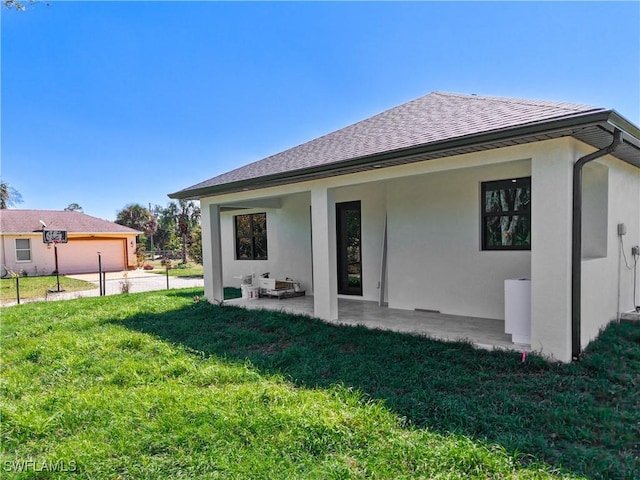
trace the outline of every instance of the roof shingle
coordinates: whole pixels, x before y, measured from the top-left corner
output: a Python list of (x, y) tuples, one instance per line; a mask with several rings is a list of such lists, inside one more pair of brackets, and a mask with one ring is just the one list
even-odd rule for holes
[(65, 230), (69, 233), (85, 233), (89, 234), (104, 233), (137, 234), (142, 233), (128, 227), (87, 215), (81, 212), (69, 211), (2, 209), (0, 213), (0, 232), (4, 234), (13, 233), (31, 233), (43, 230), (40, 220), (45, 223), (47, 229), (56, 230)]
[(546, 121), (606, 110), (598, 107), (568, 103), (434, 92), (308, 142), (194, 185), (174, 194), (248, 180), (281, 173), (334, 164), (353, 159), (469, 136)]

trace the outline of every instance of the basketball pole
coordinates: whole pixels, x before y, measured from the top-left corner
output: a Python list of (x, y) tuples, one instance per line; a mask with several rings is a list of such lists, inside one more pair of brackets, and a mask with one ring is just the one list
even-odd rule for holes
[(57, 290), (55, 291), (59, 292), (61, 291), (60, 286), (59, 274), (58, 261), (57, 242), (53, 241), (54, 246), (55, 266), (56, 271), (57, 283)]

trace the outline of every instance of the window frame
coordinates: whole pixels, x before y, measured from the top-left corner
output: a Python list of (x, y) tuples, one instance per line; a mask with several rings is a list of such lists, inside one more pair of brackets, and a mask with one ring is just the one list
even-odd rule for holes
[[(531, 176), (526, 177), (510, 178), (507, 179), (481, 182), (480, 220), (481, 222), (481, 251), (531, 251), (531, 233), (532, 229), (531, 218), (531, 200), (532, 196), (531, 187)], [(487, 238), (487, 218), (492, 217), (510, 217), (516, 215), (528, 219), (529, 231), (529, 245), (488, 245)], [(511, 210), (499, 212), (487, 212), (486, 197), (488, 191), (491, 191), (516, 187), (527, 187), (529, 191), (529, 202), (525, 210)]]
[[(237, 260), (243, 261), (250, 260), (256, 260), (261, 261), (268, 260), (268, 239), (267, 212), (256, 212), (256, 213), (236, 215), (233, 216), (234, 226), (235, 258)], [(250, 235), (241, 235), (238, 231), (238, 217), (248, 217)], [(240, 254), (240, 239), (249, 239), (251, 246), (251, 254), (250, 258), (242, 257)], [(264, 215), (264, 234), (256, 234), (254, 227), (254, 218), (259, 215)], [(265, 251), (264, 257), (256, 257), (256, 239), (264, 239)]]
[[(16, 262), (21, 263), (25, 263), (32, 262), (33, 256), (32, 258), (31, 238), (15, 238), (15, 244)], [(24, 252), (28, 250), (29, 258), (27, 259), (19, 259), (19, 252)], [(28, 248), (18, 248), (18, 241), (25, 241), (25, 239), (28, 243)]]

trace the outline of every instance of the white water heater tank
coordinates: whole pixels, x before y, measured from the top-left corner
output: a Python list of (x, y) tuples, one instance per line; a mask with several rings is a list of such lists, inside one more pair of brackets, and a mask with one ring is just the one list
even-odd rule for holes
[(531, 281), (527, 278), (517, 278), (515, 279), (507, 279), (504, 286), (505, 292), (505, 333), (511, 334), (513, 343), (531, 345)]

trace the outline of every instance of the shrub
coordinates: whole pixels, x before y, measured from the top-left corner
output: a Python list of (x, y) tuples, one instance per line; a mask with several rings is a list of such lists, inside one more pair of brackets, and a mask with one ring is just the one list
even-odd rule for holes
[(132, 286), (131, 282), (128, 278), (128, 277), (127, 273), (124, 273), (122, 282), (121, 280), (120, 283), (120, 289), (122, 294), (129, 294)]
[(171, 268), (172, 264), (172, 260), (171, 259), (167, 257), (163, 257), (161, 261), (161, 265), (167, 268)]

